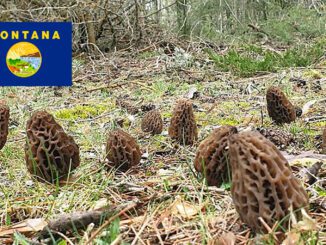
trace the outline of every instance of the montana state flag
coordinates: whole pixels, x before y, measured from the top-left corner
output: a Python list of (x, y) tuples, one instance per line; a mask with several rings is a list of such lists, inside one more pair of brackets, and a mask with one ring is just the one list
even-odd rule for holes
[(62, 22), (0, 22), (0, 86), (72, 86), (72, 23)]

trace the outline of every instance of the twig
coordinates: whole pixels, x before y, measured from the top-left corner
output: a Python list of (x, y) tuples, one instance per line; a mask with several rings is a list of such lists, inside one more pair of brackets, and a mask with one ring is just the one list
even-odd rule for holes
[(262, 224), (268, 232), (268, 233), (272, 235), (275, 241), (279, 241), (278, 240), (274, 233), (273, 232), (274, 229), (273, 228), (269, 228), (271, 227), (266, 223), (262, 217), (258, 217), (258, 219)]
[(122, 235), (120, 235), (122, 234), (118, 235), (116, 239), (112, 242), (111, 241), (111, 245), (115, 245), (122, 244), (120, 243), (122, 239)]
[(133, 203), (128, 206), (115, 215), (112, 216), (97, 229), (90, 238), (87, 242), (86, 245), (91, 243), (102, 230), (109, 225), (112, 221), (126, 212), (131, 209), (135, 207), (136, 207), (136, 203)]
[(138, 233), (135, 234), (135, 237), (132, 243), (131, 244), (131, 245), (135, 245), (137, 241), (140, 237), (140, 235), (146, 227), (150, 220), (150, 218), (148, 217), (143, 224), (141, 228)]
[(51, 231), (56, 234), (57, 234), (63, 238), (64, 238), (67, 243), (68, 241), (68, 244), (73, 245), (73, 242), (66, 236), (62, 233), (57, 231)]

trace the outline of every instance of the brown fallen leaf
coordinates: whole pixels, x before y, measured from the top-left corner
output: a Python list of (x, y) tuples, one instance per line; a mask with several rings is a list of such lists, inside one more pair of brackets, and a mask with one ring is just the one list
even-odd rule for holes
[[(326, 161), (326, 154), (317, 154), (312, 151), (307, 151), (300, 153), (302, 154), (296, 155), (288, 154), (287, 152), (283, 151), (281, 151), (282, 154), (290, 164), (290, 165), (294, 165), (296, 164), (295, 160), (296, 161), (300, 163), (309, 162), (307, 161), (314, 163), (317, 161)], [(305, 165), (307, 164), (303, 164), (301, 165)]]
[(35, 218), (37, 219), (28, 219), (24, 221), (14, 224), (14, 225), (1, 228), (0, 229), (0, 237), (8, 236), (14, 234), (15, 232), (19, 232), (23, 234), (25, 233), (34, 232), (40, 231), (44, 229), (48, 224), (44, 219), (40, 218)]
[(236, 236), (231, 232), (226, 232), (228, 233), (223, 233), (214, 244), (217, 245), (235, 245), (236, 240)]
[[(298, 222), (294, 222), (292, 225), (292, 227), (300, 232), (310, 231), (314, 231), (318, 229), (317, 225), (316, 220), (312, 219), (307, 213), (305, 210), (306, 209), (300, 209), (301, 211), (302, 216), (302, 220)], [(292, 220), (295, 218), (291, 217)], [(290, 215), (293, 215), (293, 211), (292, 214)]]
[(309, 112), (311, 107), (317, 102), (317, 100), (313, 100), (311, 101), (310, 101), (305, 104), (304, 105), (302, 108), (302, 116), (303, 116)]
[(302, 239), (300, 242), (300, 234), (297, 233), (293, 231), (292, 231), (288, 233), (286, 238), (285, 239), (282, 243), (282, 245), (304, 245)]
[(300, 236), (306, 232), (317, 231), (318, 229), (316, 221), (310, 217), (304, 209), (300, 209), (302, 216), (302, 220), (298, 222), (293, 212), (290, 213), (291, 216), (292, 226), (291, 230), (286, 233), (286, 238), (283, 240), (282, 245), (304, 245), (306, 241)]
[(177, 196), (175, 201), (174, 201), (170, 207), (171, 213), (171, 214), (178, 215), (179, 215), (184, 218), (191, 218), (196, 215), (197, 215), (200, 210), (202, 209), (203, 205), (199, 206), (197, 206), (189, 202), (182, 200), (180, 196)]
[(308, 157), (306, 158), (296, 159), (292, 161), (290, 161), (290, 165), (293, 166), (300, 166), (312, 168), (311, 167), (317, 164), (321, 164), (326, 163), (326, 160), (322, 160), (314, 158), (308, 158)]

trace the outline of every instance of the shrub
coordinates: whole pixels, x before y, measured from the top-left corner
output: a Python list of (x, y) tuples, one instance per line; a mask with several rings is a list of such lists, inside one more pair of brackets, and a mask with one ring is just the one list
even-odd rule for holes
[(325, 54), (326, 39), (321, 39), (310, 45), (299, 44), (287, 50), (280, 54), (274, 51), (268, 50), (264, 50), (260, 47), (253, 45), (246, 46), (240, 50), (233, 48), (225, 55), (220, 55), (209, 49), (205, 49), (209, 56), (222, 71), (231, 71), (234, 75), (242, 77), (249, 77), (255, 75), (260, 72), (276, 72), (279, 68), (296, 67), (303, 67), (310, 66), (321, 58)]

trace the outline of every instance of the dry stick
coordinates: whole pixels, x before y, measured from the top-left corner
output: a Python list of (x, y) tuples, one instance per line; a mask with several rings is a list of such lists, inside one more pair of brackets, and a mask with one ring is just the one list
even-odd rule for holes
[[(147, 217), (148, 213), (147, 215), (147, 212), (145, 216), (146, 218), (143, 223), (141, 228), (137, 234), (135, 231), (135, 235), (136, 235), (132, 243), (131, 244), (131, 245), (135, 245), (138, 239), (140, 239), (142, 241), (140, 237), (140, 236), (152, 218), (151, 217)], [(161, 206), (161, 205), (162, 204), (158, 205), (151, 215), (154, 216), (157, 212)]]
[(143, 231), (146, 227), (150, 220), (149, 216), (147, 219), (146, 217), (146, 219), (138, 233), (136, 231), (135, 236), (135, 237), (132, 243), (131, 244), (131, 245), (135, 245), (138, 239), (141, 239), (140, 236)]
[(157, 235), (157, 237), (161, 245), (164, 245), (164, 243), (161, 236), (159, 231), (152, 217), (149, 218), (152, 220), (153, 225), (152, 226), (155, 231)]
[[(137, 236), (137, 232), (133, 226), (134, 225), (130, 225), (130, 227), (134, 234)], [(142, 245), (146, 245), (146, 243), (140, 238), (139, 237), (139, 241)]]
[(135, 207), (136, 205), (136, 203), (133, 203), (128, 206), (115, 215), (114, 215), (111, 217), (98, 228), (90, 238), (87, 242), (86, 245), (91, 243), (102, 230), (106, 227), (115, 219), (127, 211)]
[(258, 217), (258, 219), (262, 224), (268, 232), (268, 233), (272, 235), (275, 241), (279, 241), (278, 240), (273, 231), (275, 229), (271, 228), (270, 227), (267, 223), (266, 223), (262, 217)]
[(118, 235), (116, 239), (110, 244), (112, 245), (116, 245), (120, 244), (122, 239), (122, 235), (120, 235), (122, 234)]
[(73, 245), (72, 241), (66, 236), (62, 233), (58, 231), (51, 231), (56, 234), (57, 234), (63, 238), (64, 238), (67, 243), (68, 241), (68, 244)]

